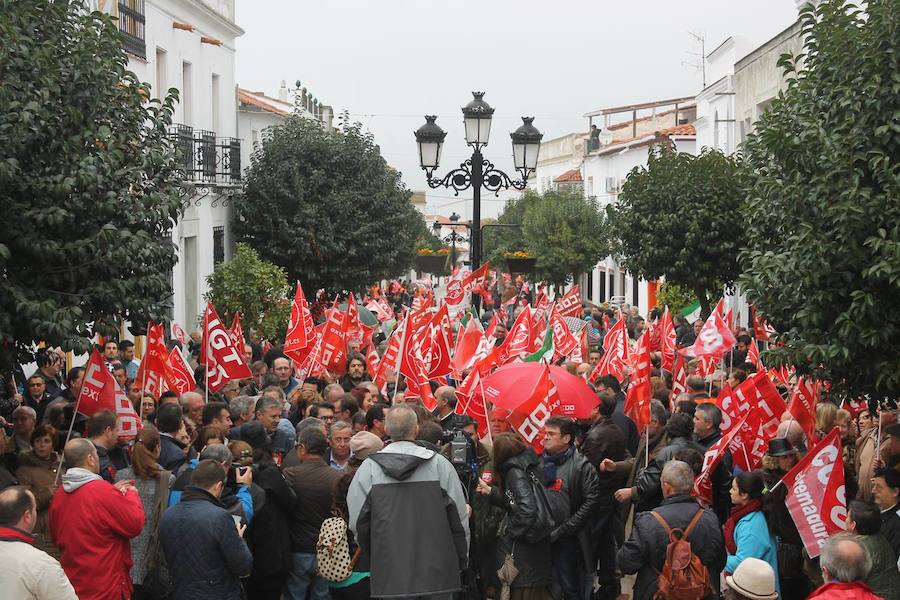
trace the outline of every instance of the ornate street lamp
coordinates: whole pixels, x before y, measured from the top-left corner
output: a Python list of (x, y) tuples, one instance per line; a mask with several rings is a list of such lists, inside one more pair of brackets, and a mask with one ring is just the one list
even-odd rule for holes
[(451, 264), (455, 265), (457, 257), (456, 248), (456, 243), (468, 243), (470, 240), (456, 231), (456, 227), (461, 226), (466, 228), (470, 228), (471, 224), (465, 223), (459, 224), (460, 216), (454, 211), (449, 218), (451, 222), (451, 231), (449, 235), (442, 238), (440, 236), (443, 225), (436, 220), (432, 223), (432, 228), (435, 236), (439, 237), (443, 241), (451, 243)]
[(514, 180), (483, 157), (481, 150), (488, 142), (494, 109), (483, 100), (484, 92), (473, 92), (473, 100), (463, 108), (466, 141), (473, 149), (472, 156), (457, 168), (450, 171), (443, 177), (433, 177), (433, 173), (438, 168), (442, 144), (446, 134), (435, 122), (436, 116), (426, 115), (426, 123), (414, 133), (419, 148), (420, 166), (425, 172), (428, 185), (433, 189), (441, 187), (453, 189), (455, 194), (472, 187), (473, 205), (470, 242), (470, 261), (472, 270), (478, 269), (481, 262), (481, 242), (480, 205), (482, 188), (499, 195), (499, 190), (513, 188), (521, 191), (526, 187), (528, 176), (536, 169), (542, 135), (532, 124), (533, 117), (523, 117), (523, 125), (511, 134), (513, 150), (514, 165), (521, 175), (521, 179)]

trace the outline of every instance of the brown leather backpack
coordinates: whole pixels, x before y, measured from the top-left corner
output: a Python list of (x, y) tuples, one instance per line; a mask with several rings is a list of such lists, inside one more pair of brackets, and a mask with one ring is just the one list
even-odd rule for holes
[(690, 522), (686, 529), (672, 529), (664, 519), (656, 511), (650, 512), (665, 530), (669, 540), (666, 550), (666, 557), (658, 578), (658, 590), (654, 596), (654, 600), (700, 600), (712, 593), (709, 571), (697, 555), (692, 552), (691, 544), (687, 538), (704, 513), (703, 509), (699, 509)]

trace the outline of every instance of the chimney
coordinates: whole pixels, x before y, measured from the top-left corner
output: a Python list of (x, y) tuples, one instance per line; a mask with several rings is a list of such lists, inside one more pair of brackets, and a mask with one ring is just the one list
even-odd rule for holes
[(286, 85), (286, 81), (281, 79), (280, 86), (278, 93), (278, 99), (283, 102), (288, 102), (288, 91)]

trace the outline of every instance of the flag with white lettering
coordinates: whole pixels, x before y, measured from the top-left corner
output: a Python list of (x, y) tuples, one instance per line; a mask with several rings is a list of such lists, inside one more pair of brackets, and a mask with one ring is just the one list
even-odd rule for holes
[(589, 377), (589, 381), (593, 382), (598, 378), (605, 375), (612, 375), (621, 381), (623, 377), (624, 367), (629, 362), (630, 344), (625, 320), (620, 313), (618, 321), (609, 329), (604, 338), (603, 345), (604, 354)]
[(809, 556), (815, 559), (821, 552), (821, 548), (832, 534), (846, 530), (847, 511), (842, 450), (838, 427), (834, 429), (804, 456), (783, 478), (781, 482), (789, 488), (785, 501)]
[(296, 286), (295, 295), (291, 308), (291, 314), (283, 348), (283, 353), (297, 363), (301, 363), (313, 348), (316, 342), (315, 327), (311, 311), (299, 280)]
[(203, 316), (203, 341), (198, 362), (206, 367), (206, 386), (209, 392), (218, 392), (228, 381), (252, 377), (250, 369), (246, 364), (240, 351), (236, 348), (229, 331), (222, 322), (211, 303), (208, 303)]
[(651, 367), (648, 343), (650, 335), (646, 332), (638, 339), (636, 349), (632, 357), (633, 361), (633, 370), (624, 405), (624, 412), (636, 425), (639, 433), (643, 431), (650, 420), (650, 406), (652, 395), (650, 380), (650, 371)]
[(193, 390), (196, 386), (194, 379), (194, 373), (186, 361), (183, 355), (177, 348), (173, 348), (168, 356), (168, 361), (173, 377), (173, 384), (172, 389), (180, 395)]
[(722, 300), (706, 321), (692, 346), (679, 350), (686, 355), (698, 357), (713, 355), (720, 356), (736, 345), (736, 340), (732, 332), (725, 324), (722, 313)]
[(669, 371), (673, 370), (675, 358), (676, 334), (673, 321), (667, 305), (660, 320), (660, 340), (662, 359), (662, 368)]
[(582, 304), (578, 285), (574, 285), (571, 289), (564, 294), (557, 303), (557, 307), (559, 312), (562, 317), (573, 317), (581, 319), (584, 316)]
[(534, 388), (526, 401), (516, 407), (511, 413), (508, 420), (512, 428), (520, 434), (526, 440), (538, 454), (543, 453), (544, 425), (560, 402), (559, 396), (555, 385), (550, 376), (549, 366), (545, 364), (542, 375), (538, 378)]
[(117, 434), (119, 439), (126, 440), (134, 439), (142, 428), (142, 422), (128, 398), (106, 367), (104, 360), (95, 347), (85, 368), (81, 392), (76, 402), (76, 411), (89, 417), (102, 410), (111, 410), (117, 415)]

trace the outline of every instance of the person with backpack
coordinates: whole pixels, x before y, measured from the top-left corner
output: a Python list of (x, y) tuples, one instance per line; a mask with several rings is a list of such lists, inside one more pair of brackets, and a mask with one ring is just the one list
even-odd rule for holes
[[(495, 469), (493, 486), (488, 487), (481, 480), (477, 492), (491, 495), (492, 502), (505, 507), (507, 512), (501, 523), (498, 544), (498, 565), (508, 573), (518, 573), (511, 577), (500, 577), (500, 582), (509, 587), (509, 600), (548, 600), (552, 599), (551, 588), (553, 578), (551, 533), (563, 520), (555, 522), (549, 503), (541, 461), (532, 448), (516, 433), (509, 432), (498, 435), (493, 441)], [(503, 564), (512, 562), (512, 569)]]
[[(762, 510), (762, 499), (765, 483), (762, 475), (755, 471), (744, 471), (735, 476), (732, 481), (731, 492), (732, 511), (723, 528), (724, 540), (727, 553), (725, 572), (730, 575), (745, 558), (752, 557), (769, 562), (778, 581), (778, 564), (775, 539), (770, 533), (765, 516)], [(776, 585), (779, 594), (781, 588)]]
[(702, 600), (716, 598), (713, 585), (725, 563), (725, 550), (721, 529), (717, 518), (711, 510), (703, 509), (691, 495), (694, 476), (690, 467), (684, 461), (668, 460), (662, 470), (660, 479), (664, 500), (656, 510), (638, 513), (635, 517), (631, 536), (619, 551), (617, 557), (618, 566), (623, 574), (637, 574), (632, 600)]

